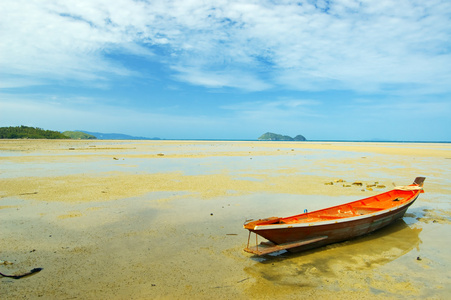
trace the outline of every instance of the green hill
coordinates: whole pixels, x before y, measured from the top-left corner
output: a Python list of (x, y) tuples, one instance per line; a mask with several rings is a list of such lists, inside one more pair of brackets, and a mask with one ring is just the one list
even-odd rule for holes
[(302, 135), (298, 135), (294, 137), (293, 140), (296, 141), (306, 141), (306, 138)]
[(72, 139), (97, 139), (94, 135), (88, 134), (84, 132), (78, 131), (64, 131), (62, 134)]
[(64, 135), (57, 131), (45, 130), (44, 129), (25, 126), (21, 126), (13, 127), (0, 127), (0, 139), (68, 139), (68, 137)]
[(97, 139), (102, 140), (108, 139), (111, 140), (160, 140), (160, 138), (156, 137), (153, 138), (141, 137), (132, 136), (124, 134), (116, 133), (101, 133), (97, 132), (81, 131), (82, 132), (95, 136)]
[(271, 141), (305, 141), (306, 139), (304, 136), (300, 135), (298, 135), (294, 138), (291, 137), (286, 135), (277, 134), (269, 132), (267, 132), (259, 137), (258, 140)]

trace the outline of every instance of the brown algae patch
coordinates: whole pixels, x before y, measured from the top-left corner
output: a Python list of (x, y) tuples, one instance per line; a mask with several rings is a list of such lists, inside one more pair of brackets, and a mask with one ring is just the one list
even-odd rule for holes
[(451, 224), (451, 211), (449, 211), (441, 209), (423, 209), (424, 214), (422, 217), (418, 217), (417, 220), (421, 222), (428, 223), (430, 223)]
[(68, 214), (60, 215), (59, 214), (58, 219), (65, 219), (70, 218), (81, 217), (83, 214), (81, 212), (77, 211), (72, 211), (74, 212), (69, 212)]
[(1, 209), (16, 208), (20, 206), (12, 205), (3, 205), (5, 206), (0, 206), (0, 210)]

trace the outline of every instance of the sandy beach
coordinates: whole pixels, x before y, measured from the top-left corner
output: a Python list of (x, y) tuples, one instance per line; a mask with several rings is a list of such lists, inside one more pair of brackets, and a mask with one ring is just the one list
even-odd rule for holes
[[(277, 142), (183, 141), (24, 140), (0, 140), (0, 273), (19, 274), (40, 266), (42, 272), (17, 280), (0, 276), (0, 294), (2, 299), (187, 299), (319, 299), (386, 299), (390, 298), (415, 299), (449, 299), (451, 292), (451, 255), (449, 250), (451, 227), (451, 143)], [(408, 211), (404, 218), (391, 226), (365, 237), (297, 254), (281, 253), (273, 256), (257, 257), (244, 252), (248, 234), (242, 227), (245, 220), (274, 216), (283, 217), (363, 198), (389, 190), (395, 185), (408, 185), (418, 176), (426, 176), (425, 191)], [(375, 184), (379, 187), (367, 189), (365, 184)], [(364, 182), (363, 186), (351, 185), (356, 181)]]

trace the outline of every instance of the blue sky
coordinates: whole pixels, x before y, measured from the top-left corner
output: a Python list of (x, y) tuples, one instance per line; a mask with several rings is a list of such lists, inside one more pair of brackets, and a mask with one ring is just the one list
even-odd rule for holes
[(451, 141), (451, 2), (447, 0), (308, 1), (176, 0), (147, 1), (143, 0), (94, 0), (60, 1), (2, 0), (0, 7), (0, 126), (25, 125), (60, 131), (80, 130), (172, 139), (253, 139), (268, 131), (293, 136), (301, 134), (310, 140), (358, 140)]

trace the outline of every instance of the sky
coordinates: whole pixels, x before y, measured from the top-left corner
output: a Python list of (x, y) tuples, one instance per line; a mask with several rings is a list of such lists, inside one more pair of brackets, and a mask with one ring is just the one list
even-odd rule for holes
[(59, 131), (77, 130), (169, 139), (255, 139), (267, 131), (291, 136), (303, 135), (309, 140), (451, 141), (451, 0), (383, 0), (365, 1), (343, 0), (331, 1), (251, 0), (79, 0), (75, 1), (39, 0), (1, 0), (0, 5), (0, 127), (24, 125)]

